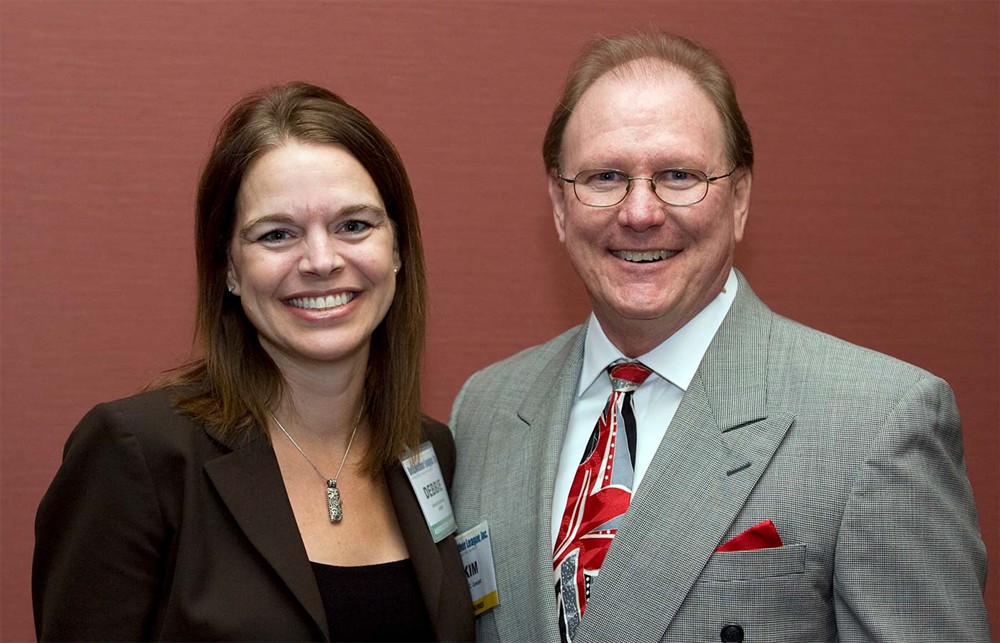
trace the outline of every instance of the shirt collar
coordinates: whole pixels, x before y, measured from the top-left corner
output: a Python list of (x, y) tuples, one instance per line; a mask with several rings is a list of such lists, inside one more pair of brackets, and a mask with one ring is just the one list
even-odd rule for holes
[[(738, 280), (732, 268), (722, 292), (688, 322), (666, 340), (638, 359), (660, 377), (686, 391), (703, 357), (734, 301), (738, 287)], [(585, 342), (582, 368), (576, 395), (581, 396), (596, 382), (608, 365), (617, 360), (628, 360), (606, 336), (595, 315), (591, 312)]]

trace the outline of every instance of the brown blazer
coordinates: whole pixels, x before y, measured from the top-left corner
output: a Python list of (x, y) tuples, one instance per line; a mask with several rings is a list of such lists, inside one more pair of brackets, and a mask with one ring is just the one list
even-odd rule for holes
[[(36, 632), (40, 640), (263, 640), (274, 641), (329, 640), (329, 630), (324, 608), (283, 484), (275, 455), (268, 441), (259, 436), (237, 444), (220, 441), (202, 425), (173, 411), (169, 391), (159, 390), (100, 405), (87, 414), (68, 439), (62, 465), (37, 511), (32, 586)], [(413, 491), (400, 465), (386, 473), (388, 487), (428, 613), (439, 640), (472, 640), (474, 635), (471, 599), (453, 536), (434, 544)], [(449, 487), (454, 469), (456, 450), (446, 426), (427, 418), (423, 435), (433, 443)], [(385, 609), (392, 610), (393, 598), (386, 596)]]

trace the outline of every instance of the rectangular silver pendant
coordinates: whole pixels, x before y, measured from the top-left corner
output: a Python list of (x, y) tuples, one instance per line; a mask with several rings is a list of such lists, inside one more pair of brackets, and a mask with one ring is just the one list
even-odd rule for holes
[(340, 493), (335, 479), (331, 479), (327, 481), (327, 500), (330, 522), (338, 522), (342, 520), (343, 513)]

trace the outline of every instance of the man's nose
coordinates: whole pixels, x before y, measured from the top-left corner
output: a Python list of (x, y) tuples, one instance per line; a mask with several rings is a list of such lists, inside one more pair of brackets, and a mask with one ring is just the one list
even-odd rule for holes
[(621, 225), (640, 231), (663, 224), (665, 220), (665, 205), (655, 194), (652, 178), (632, 178), (628, 193), (620, 206), (618, 219)]

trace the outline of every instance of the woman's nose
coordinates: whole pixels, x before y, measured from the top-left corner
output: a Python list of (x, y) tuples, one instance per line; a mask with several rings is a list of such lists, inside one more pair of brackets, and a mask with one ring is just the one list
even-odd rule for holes
[(308, 239), (304, 245), (304, 252), (300, 262), (300, 270), (306, 274), (313, 274), (324, 278), (344, 266), (344, 260), (339, 251), (336, 241), (326, 236), (318, 236)]

